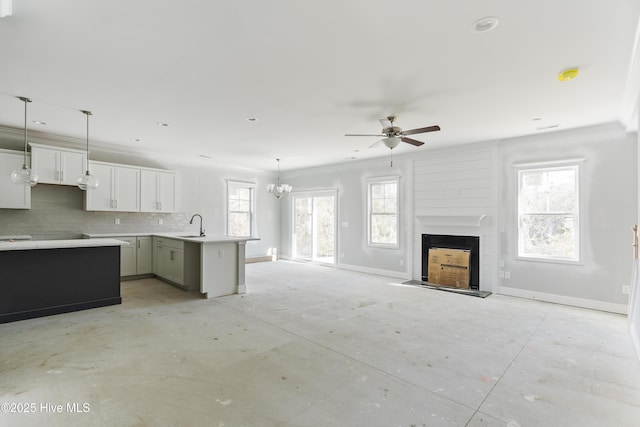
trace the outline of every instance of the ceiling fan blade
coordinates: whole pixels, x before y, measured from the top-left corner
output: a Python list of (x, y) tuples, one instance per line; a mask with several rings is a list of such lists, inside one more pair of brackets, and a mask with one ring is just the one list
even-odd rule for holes
[(380, 124), (381, 124), (383, 129), (385, 129), (393, 126), (393, 125), (389, 119), (387, 118), (383, 119), (379, 119)]
[(357, 136), (374, 137), (384, 137), (387, 135), (381, 134), (345, 134), (345, 136)]
[(439, 126), (435, 125), (433, 126), (432, 126), (421, 128), (411, 130), (403, 131), (402, 130), (401, 135), (410, 135), (414, 134), (430, 132), (437, 131), (441, 130)]
[(401, 140), (404, 142), (411, 144), (415, 146), (420, 146), (425, 144), (423, 142), (412, 139), (411, 138), (401, 137)]
[(369, 147), (369, 148), (373, 148), (379, 145), (384, 141), (381, 140), (379, 140), (370, 146)]

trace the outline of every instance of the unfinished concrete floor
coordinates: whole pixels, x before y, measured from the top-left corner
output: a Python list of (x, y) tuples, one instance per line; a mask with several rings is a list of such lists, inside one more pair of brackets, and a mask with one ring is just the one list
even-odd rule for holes
[[(55, 426), (468, 426), (598, 426), (636, 426), (640, 424), (640, 368), (628, 336), (625, 316), (494, 295), (484, 299), (400, 285), (399, 280), (311, 265), (281, 262), (247, 265), (248, 295), (205, 300), (153, 279), (122, 282), (123, 305), (0, 325), (0, 426), (44, 425)], [(7, 413), (8, 408), (23, 413)]]

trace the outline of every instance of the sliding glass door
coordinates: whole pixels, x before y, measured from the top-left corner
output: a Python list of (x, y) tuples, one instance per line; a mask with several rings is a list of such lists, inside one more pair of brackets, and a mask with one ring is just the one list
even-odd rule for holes
[(308, 261), (335, 264), (336, 242), (336, 191), (330, 191), (317, 192), (293, 195), (293, 240), (292, 245), (294, 259)]

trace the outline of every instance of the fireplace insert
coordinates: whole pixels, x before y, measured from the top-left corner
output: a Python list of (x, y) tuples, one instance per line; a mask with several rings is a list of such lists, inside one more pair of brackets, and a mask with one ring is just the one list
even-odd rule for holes
[(474, 236), (444, 235), (426, 234), (422, 234), (422, 281), (433, 283), (429, 281), (429, 249), (435, 250), (448, 249), (469, 251), (468, 272), (468, 288), (474, 290), (479, 290), (479, 237)]

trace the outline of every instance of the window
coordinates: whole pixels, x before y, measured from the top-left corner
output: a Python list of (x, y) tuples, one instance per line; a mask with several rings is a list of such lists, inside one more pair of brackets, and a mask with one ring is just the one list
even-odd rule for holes
[(227, 232), (228, 236), (241, 237), (247, 237), (252, 236), (254, 223), (254, 192), (255, 184), (231, 181), (228, 181), (228, 193)]
[(392, 177), (390, 178), (379, 178), (369, 180), (368, 187), (368, 244), (374, 246), (390, 247), (397, 248), (399, 232), (398, 215), (399, 205), (398, 201), (399, 177)]
[(518, 173), (519, 183), (518, 212), (518, 257), (579, 262), (579, 166), (574, 165), (520, 169)]

